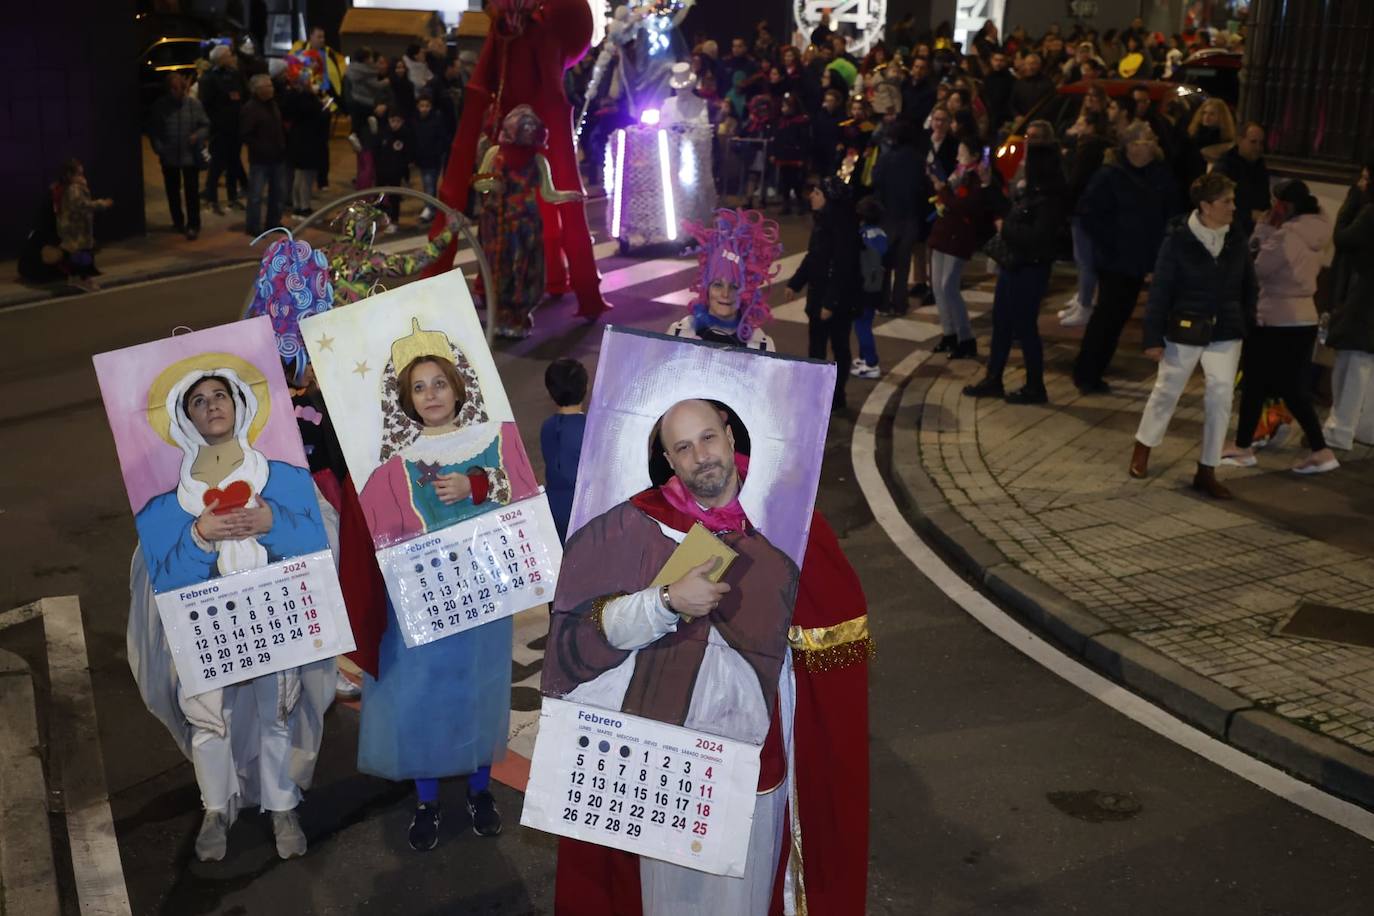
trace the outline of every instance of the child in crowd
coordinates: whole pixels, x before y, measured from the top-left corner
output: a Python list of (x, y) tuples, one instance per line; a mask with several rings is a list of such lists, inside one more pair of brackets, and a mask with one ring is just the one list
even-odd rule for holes
[(110, 208), (114, 203), (108, 198), (95, 199), (91, 195), (82, 163), (74, 158), (64, 163), (57, 182), (52, 186), (52, 197), (60, 246), (65, 255), (68, 274), (72, 284), (86, 290), (99, 289), (94, 277), (100, 273), (94, 263), (94, 213)]
[[(414, 124), (414, 161), (420, 173), (422, 191), (432, 196), (437, 196), (438, 183), (451, 138), (450, 131), (442, 116), (435, 111), (433, 99), (427, 91), (422, 91), (416, 99), (416, 116)], [(433, 216), (433, 208), (427, 203), (420, 216), (421, 221), (429, 221)]]
[(554, 360), (547, 368), (545, 374), (546, 388), (555, 405), (555, 412), (541, 426), (540, 441), (545, 468), (546, 494), (560, 540), (565, 542), (575, 487), (586, 418), (583, 407), (586, 395), (588, 375), (584, 366), (577, 360), (565, 357)]
[[(408, 186), (410, 164), (413, 158), (414, 139), (409, 126), (398, 110), (390, 110), (385, 123), (381, 128), (376, 156), (377, 183), (382, 186)], [(399, 222), (400, 199), (395, 195), (388, 195), (382, 206), (391, 221), (385, 231), (390, 234), (396, 232)]]
[(879, 361), (873, 331), (873, 322), (877, 308), (882, 299), (885, 275), (885, 261), (888, 249), (888, 238), (882, 227), (883, 211), (881, 203), (872, 195), (860, 200), (856, 207), (862, 244), (859, 255), (861, 283), (860, 312), (854, 322), (854, 331), (858, 342), (859, 356), (854, 360), (850, 370), (852, 376), (869, 379), (880, 376)]

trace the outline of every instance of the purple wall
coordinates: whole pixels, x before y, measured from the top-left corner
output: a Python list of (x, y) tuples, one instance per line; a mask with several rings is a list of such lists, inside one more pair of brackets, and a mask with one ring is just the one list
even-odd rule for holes
[(84, 162), (94, 197), (113, 197), (116, 206), (96, 218), (97, 238), (112, 239), (144, 231), (138, 83), (138, 53), (133, 0), (44, 0), (6, 4), (0, 39), (0, 59), (6, 62), (7, 79), (0, 81), (0, 211), (7, 215), (0, 223), (0, 254), (11, 254), (30, 227), (33, 213), (65, 157), (76, 156)]

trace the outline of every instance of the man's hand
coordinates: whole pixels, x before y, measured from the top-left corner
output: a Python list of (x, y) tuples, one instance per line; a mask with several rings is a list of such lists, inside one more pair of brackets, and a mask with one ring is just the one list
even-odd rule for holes
[(1151, 347), (1144, 350), (1145, 355), (1153, 361), (1157, 363), (1161, 362), (1165, 352), (1163, 347)]
[(833, 310), (823, 307), (821, 310), (821, 317), (823, 321), (828, 321), (834, 316)]
[(709, 578), (709, 574), (720, 561), (718, 557), (713, 557), (688, 571), (683, 577), (669, 586), (668, 590), (670, 603), (674, 612), (693, 618), (701, 617), (713, 611), (722, 599), (730, 590), (730, 586), (724, 583), (714, 583)]
[(791, 302), (797, 297), (798, 292), (789, 285), (784, 285), (784, 291), (783, 295), (784, 301)]
[(457, 473), (450, 473), (439, 476), (435, 484), (435, 491), (444, 505), (451, 505), (471, 496), (471, 483), (465, 474)]

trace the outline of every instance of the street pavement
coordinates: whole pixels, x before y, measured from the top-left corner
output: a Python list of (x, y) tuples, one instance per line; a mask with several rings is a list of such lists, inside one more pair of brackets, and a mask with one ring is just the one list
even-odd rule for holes
[[(819, 500), (864, 583), (877, 650), (870, 686), (872, 774), (870, 912), (883, 914), (1086, 913), (1356, 914), (1366, 912), (1374, 887), (1367, 840), (1254, 785), (1113, 710), (1025, 656), (974, 620), (945, 591), (917, 572), (891, 539), (859, 485), (853, 446), (856, 412), (832, 418)], [(472, 836), (460, 804), (461, 782), (445, 783), (446, 816), (441, 847), (423, 856), (406, 848), (404, 836), (412, 804), (409, 788), (359, 775), (354, 766), (358, 714), (346, 705), (329, 712), (320, 768), (301, 810), (312, 851), (300, 860), (277, 861), (265, 819), (249, 814), (235, 826), (225, 862), (198, 863), (192, 853), (199, 808), (193, 773), (160, 725), (144, 710), (129, 673), (124, 647), (128, 561), (135, 535), (89, 360), (90, 354), (151, 339), (181, 325), (204, 327), (235, 319), (255, 269), (243, 266), (0, 311), (0, 444), (7, 471), (0, 480), (0, 537), (10, 574), (0, 585), (0, 611), (57, 594), (80, 596), (98, 726), (118, 853), (133, 913), (552, 913), (553, 840), (517, 826), (520, 794), (508, 785), (496, 787), (508, 829), (494, 841)], [(496, 359), (527, 443), (550, 408), (542, 388), (542, 367), (554, 356), (573, 355), (593, 369), (602, 327), (575, 320), (570, 299), (541, 308), (532, 339), (497, 346)], [(694, 262), (660, 257), (602, 258), (614, 323), (659, 330), (679, 315)], [(963, 371), (927, 361), (876, 429), (879, 463), (899, 500), (903, 460), (933, 461), (910, 423), (913, 392)], [(47, 639), (41, 618), (6, 626), (0, 614), (0, 647), (26, 659), (36, 678), (40, 734), (50, 742), (64, 697), (51, 695)], [(515, 746), (526, 740), (541, 650), (538, 611), (518, 621), (515, 654)], [(885, 367), (919, 358), (934, 326), (927, 311), (878, 323), (879, 345)], [(74, 872), (58, 804), (51, 819), (66, 910), (75, 913), (75, 887), (88, 876)], [(785, 305), (769, 329), (784, 352), (804, 353), (806, 332), (795, 305)], [(789, 253), (804, 248), (806, 223), (785, 221), (783, 239)], [(883, 396), (872, 381), (850, 385), (852, 407)], [(60, 800), (62, 775), (47, 760), (50, 794)], [(1179, 482), (1160, 459), (1163, 495)], [(1179, 424), (1179, 453), (1196, 431)], [(990, 298), (983, 288), (971, 298), (984, 311)], [(1222, 542), (1209, 546), (1222, 564)]]

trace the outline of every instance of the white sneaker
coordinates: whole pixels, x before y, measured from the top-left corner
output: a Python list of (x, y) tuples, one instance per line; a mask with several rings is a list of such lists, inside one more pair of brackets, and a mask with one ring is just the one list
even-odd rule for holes
[(335, 693), (337, 699), (348, 701), (357, 699), (361, 693), (361, 687), (350, 680), (340, 671), (337, 671)]
[(1221, 458), (1219, 463), (1223, 466), (1247, 468), (1256, 466), (1258, 462), (1256, 457), (1252, 454), (1239, 453), (1234, 455), (1225, 456)]
[(862, 363), (851, 368), (850, 373), (852, 377), (867, 379), (875, 379), (881, 376), (881, 371), (879, 366)]
[(1066, 327), (1078, 327), (1086, 325), (1089, 321), (1091, 317), (1093, 309), (1080, 306), (1074, 311), (1060, 319), (1061, 326)]
[(1291, 470), (1298, 475), (1312, 475), (1326, 473), (1338, 469), (1340, 465), (1337, 459), (1333, 458), (1326, 461), (1318, 463), (1307, 461), (1294, 466)]
[(307, 849), (307, 841), (300, 824), (298, 816), (294, 810), (271, 812), (271, 820), (278, 854), (281, 859), (288, 859), (304, 855)]
[(200, 861), (221, 861), (227, 850), (227, 831), (230, 825), (230, 819), (227, 811), (223, 810), (207, 809), (205, 813), (202, 825), (195, 843), (195, 854)]
[(1076, 292), (1069, 301), (1065, 305), (1065, 307), (1057, 311), (1057, 318), (1062, 319), (1080, 308), (1079, 296)]

